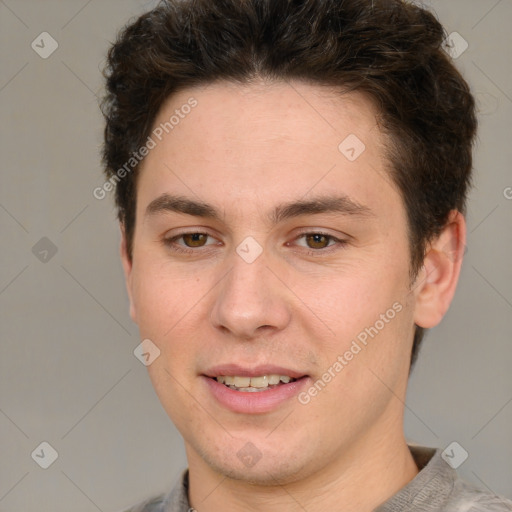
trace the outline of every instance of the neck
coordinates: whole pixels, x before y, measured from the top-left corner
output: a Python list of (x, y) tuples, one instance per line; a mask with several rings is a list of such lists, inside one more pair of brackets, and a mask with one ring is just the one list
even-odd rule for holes
[(395, 436), (378, 436), (377, 442), (369, 443), (367, 439), (361, 439), (319, 471), (285, 485), (257, 485), (229, 478), (214, 471), (187, 447), (189, 463), (189, 493), (190, 505), (200, 512), (212, 512), (222, 510), (237, 512), (247, 511), (262, 512), (289, 512), (302, 509), (310, 512), (330, 510), (342, 510), (346, 512), (370, 512), (399, 491), (417, 475), (418, 469), (409, 450), (402, 432)]

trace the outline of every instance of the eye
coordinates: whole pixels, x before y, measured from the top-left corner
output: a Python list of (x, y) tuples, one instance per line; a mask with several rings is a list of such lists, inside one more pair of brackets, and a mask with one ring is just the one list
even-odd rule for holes
[(308, 247), (314, 249), (323, 249), (330, 246), (330, 242), (334, 242), (333, 241), (332, 237), (319, 233), (315, 233), (309, 234), (302, 235)]
[[(208, 234), (203, 232), (189, 232), (187, 233), (183, 233), (163, 240), (164, 244), (172, 251), (174, 252), (190, 254), (196, 252), (194, 249), (200, 249), (200, 248), (215, 244), (215, 239)], [(211, 242), (207, 243), (210, 238)]]
[(312, 249), (306, 252), (312, 255), (317, 255), (335, 250), (344, 247), (348, 242), (347, 240), (343, 240), (328, 234), (320, 232), (307, 232), (299, 235), (295, 240), (296, 245), (298, 245), (307, 249)]
[(209, 236), (205, 233), (188, 233), (180, 236), (182, 238), (186, 246), (191, 247), (199, 247), (204, 246)]

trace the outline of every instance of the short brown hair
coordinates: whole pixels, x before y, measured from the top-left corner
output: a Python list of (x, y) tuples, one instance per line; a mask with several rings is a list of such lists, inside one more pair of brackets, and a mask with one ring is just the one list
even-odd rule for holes
[[(423, 263), (427, 243), (442, 231), (452, 208), (464, 213), (472, 166), (472, 147), (477, 125), (474, 100), (468, 86), (442, 47), (446, 33), (434, 15), (425, 9), (403, 0), (163, 0), (156, 8), (138, 18), (123, 29), (109, 51), (105, 74), (107, 91), (101, 106), (106, 120), (103, 154), (106, 175), (110, 179), (145, 142), (163, 102), (178, 90), (219, 80), (248, 83), (259, 77), (280, 80), (298, 80), (363, 92), (375, 101), (380, 109), (382, 128), (392, 142), (387, 155), (391, 164), (391, 175), (402, 196), (408, 219), (411, 256), (411, 275), (415, 276)], [(117, 183), (115, 194), (119, 220), (124, 224), (130, 258), (135, 224), (137, 166)], [(414, 363), (424, 331), (417, 325), (410, 360)]]

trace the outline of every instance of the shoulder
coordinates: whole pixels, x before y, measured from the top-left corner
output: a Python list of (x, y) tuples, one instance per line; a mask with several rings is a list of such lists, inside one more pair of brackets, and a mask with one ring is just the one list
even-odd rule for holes
[(123, 512), (164, 512), (165, 500), (165, 496), (161, 495), (150, 499), (143, 502)]
[(186, 468), (182, 473), (171, 492), (167, 494), (162, 494), (147, 500), (123, 512), (188, 512), (191, 510), (188, 501), (188, 471)]
[(459, 478), (455, 483), (446, 508), (447, 512), (512, 512), (512, 501), (483, 490)]
[(415, 445), (408, 445), (419, 470), (417, 476), (378, 511), (383, 512), (389, 512), (410, 510), (426, 512), (512, 512), (512, 501), (482, 489), (460, 478), (456, 471), (443, 456), (443, 450)]

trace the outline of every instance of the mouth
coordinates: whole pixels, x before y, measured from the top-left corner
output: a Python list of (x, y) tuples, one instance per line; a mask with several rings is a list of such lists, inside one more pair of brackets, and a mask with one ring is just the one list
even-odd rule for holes
[(268, 413), (276, 410), (295, 397), (307, 386), (311, 383), (311, 378), (304, 373), (283, 366), (269, 365), (261, 365), (250, 367), (246, 365), (230, 364), (223, 364), (211, 368), (201, 375), (206, 386), (207, 393), (220, 405), (235, 413), (249, 414)]
[(219, 383), (224, 385), (230, 389), (241, 392), (261, 392), (280, 387), (284, 384), (288, 384), (297, 380), (296, 378), (286, 375), (272, 374), (256, 376), (251, 377), (247, 376), (227, 375), (222, 375), (215, 377), (210, 377)]

